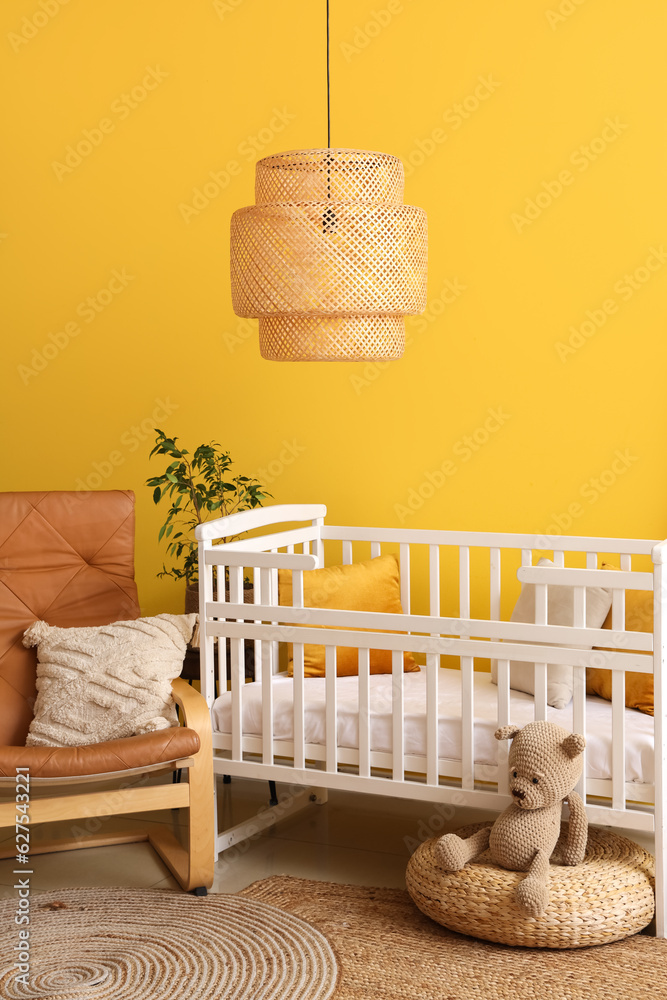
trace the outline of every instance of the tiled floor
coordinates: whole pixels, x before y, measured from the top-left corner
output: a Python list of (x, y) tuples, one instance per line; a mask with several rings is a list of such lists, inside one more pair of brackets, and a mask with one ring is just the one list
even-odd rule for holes
[[(435, 805), (343, 792), (330, 792), (327, 804), (309, 805), (302, 813), (282, 820), (258, 836), (220, 855), (212, 892), (235, 892), (255, 881), (278, 873), (322, 880), (378, 886), (403, 887), (405, 867), (412, 849), (423, 839), (472, 822), (493, 818), (493, 814), (459, 807), (451, 820), (444, 824)], [(177, 883), (146, 842), (32, 856), (32, 891), (81, 886), (121, 886), (178, 888)], [(227, 827), (252, 817), (268, 802), (268, 783), (236, 779), (232, 784), (218, 786), (218, 807)], [(0, 897), (14, 896), (14, 860), (0, 861)], [(146, 819), (109, 818), (100, 832), (146, 827)], [(44, 837), (65, 836), (71, 823), (49, 828), (36, 828), (31, 832), (34, 845)], [(149, 814), (153, 823), (165, 822), (176, 829), (182, 817), (168, 812)], [(652, 851), (652, 838), (618, 830)], [(0, 843), (3, 849), (13, 841), (12, 835)]]

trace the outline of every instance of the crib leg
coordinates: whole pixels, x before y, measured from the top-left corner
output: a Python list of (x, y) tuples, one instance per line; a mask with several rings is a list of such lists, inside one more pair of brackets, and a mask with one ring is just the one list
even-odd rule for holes
[(276, 785), (275, 781), (269, 780), (269, 786), (270, 796), (269, 805), (274, 806), (278, 805), (278, 801), (276, 789)]
[(219, 829), (218, 808), (218, 797), (217, 782), (214, 774), (214, 864), (217, 863), (219, 857), (218, 840)]
[(326, 804), (328, 800), (328, 788), (311, 787), (309, 791), (309, 802), (321, 805)]

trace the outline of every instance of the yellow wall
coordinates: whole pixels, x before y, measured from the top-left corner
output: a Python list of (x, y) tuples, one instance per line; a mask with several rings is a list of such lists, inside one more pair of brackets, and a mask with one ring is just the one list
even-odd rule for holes
[[(3, 0), (0, 10), (4, 107), (0, 257), (4, 282), (3, 489), (133, 488), (137, 493), (137, 576), (145, 613), (180, 609), (181, 586), (154, 578), (164, 555), (155, 543), (160, 517), (143, 482), (159, 463), (147, 461), (155, 425), (193, 445), (215, 438), (226, 445), (243, 474), (271, 468), (268, 485), (277, 502), (324, 501), (335, 523), (545, 531), (574, 504), (573, 533), (660, 537), (667, 535), (665, 435), (667, 400), (659, 375), (666, 361), (667, 214), (665, 209), (664, 68), (665, 0), (518, 0), (332, 0), (332, 144), (393, 152), (409, 165), (405, 200), (427, 209), (430, 229), (429, 305), (425, 317), (408, 321), (409, 345), (403, 360), (386, 365), (281, 365), (260, 360), (252, 323), (233, 316), (228, 279), (228, 226), (233, 209), (253, 202), (254, 161), (260, 153), (326, 144), (323, 0)], [(449, 459), (456, 471), (420, 505), (419, 488)], [(112, 283), (113, 299), (96, 314), (85, 303)], [(91, 145), (79, 164), (66, 150), (87, 138)], [(202, 202), (193, 200), (214, 173), (221, 178)]]

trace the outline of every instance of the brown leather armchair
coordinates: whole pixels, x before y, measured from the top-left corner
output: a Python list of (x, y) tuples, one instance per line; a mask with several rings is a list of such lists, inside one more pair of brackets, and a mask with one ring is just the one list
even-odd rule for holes
[[(30, 826), (49, 821), (71, 821), (170, 808), (188, 808), (188, 846), (184, 848), (169, 829), (155, 825), (155, 832), (98, 833), (90, 837), (69, 836), (65, 839), (30, 843), (30, 854), (148, 840), (184, 888), (204, 895), (213, 880), (213, 778), (210, 716), (203, 698), (180, 677), (173, 682), (173, 693), (184, 725), (123, 739), (79, 747), (25, 747), (25, 740), (32, 717), (35, 698), (36, 650), (22, 647), (22, 632), (37, 618), (61, 627), (105, 624), (140, 617), (134, 574), (134, 494), (128, 491), (60, 492), (17, 492), (0, 494), (0, 790), (0, 827), (15, 827), (15, 768), (29, 768), (31, 798), (29, 810)], [(187, 782), (147, 783), (146, 774), (184, 769)], [(85, 791), (85, 784), (109, 781), (105, 790)], [(15, 854), (9, 849), (0, 858)]]

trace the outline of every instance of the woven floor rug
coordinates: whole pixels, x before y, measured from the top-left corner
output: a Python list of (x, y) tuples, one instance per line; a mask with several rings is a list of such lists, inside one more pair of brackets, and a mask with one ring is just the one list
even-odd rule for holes
[(667, 996), (667, 942), (642, 934), (618, 942), (587, 948), (560, 951), (518, 948), (484, 942), (448, 931), (419, 912), (405, 891), (340, 885), (280, 876), (257, 882), (242, 892), (245, 896), (280, 908), (308, 921), (325, 935), (337, 955), (340, 979), (334, 994), (335, 1000), (665, 1000)]
[[(19, 907), (17, 898), (0, 901), (0, 999), (41, 998), (52, 1000), (220, 1000), (325, 1000), (333, 995), (337, 973), (335, 956), (323, 935), (294, 914), (280, 911), (265, 902), (234, 895), (210, 895), (201, 899), (185, 893), (145, 889), (93, 888), (61, 890), (31, 895), (29, 910)], [(29, 915), (29, 923), (15, 923), (16, 913)]]

